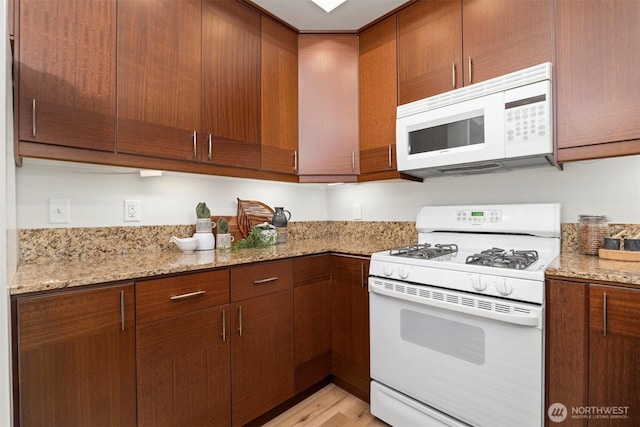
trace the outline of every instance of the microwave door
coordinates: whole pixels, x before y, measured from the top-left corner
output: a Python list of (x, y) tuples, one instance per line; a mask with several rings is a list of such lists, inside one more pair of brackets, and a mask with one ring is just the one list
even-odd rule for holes
[(504, 158), (503, 140), (504, 128), (503, 111), (504, 105), (502, 92), (493, 95), (427, 111), (398, 119), (397, 126), (398, 164), (400, 170), (412, 170), (438, 167)]

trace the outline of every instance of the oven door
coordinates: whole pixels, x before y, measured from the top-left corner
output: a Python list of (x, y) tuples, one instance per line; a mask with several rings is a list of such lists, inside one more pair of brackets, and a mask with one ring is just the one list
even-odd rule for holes
[[(415, 419), (414, 425), (460, 425), (466, 423), (475, 426), (495, 427), (500, 426), (541, 426), (543, 417), (543, 310), (541, 306), (507, 301), (500, 299), (371, 277), (369, 281), (372, 396), (371, 410), (374, 415), (394, 425), (408, 422), (402, 418), (411, 412), (424, 414), (424, 419)], [(403, 399), (410, 401), (410, 405), (401, 405)], [(394, 393), (402, 398), (392, 398)]]

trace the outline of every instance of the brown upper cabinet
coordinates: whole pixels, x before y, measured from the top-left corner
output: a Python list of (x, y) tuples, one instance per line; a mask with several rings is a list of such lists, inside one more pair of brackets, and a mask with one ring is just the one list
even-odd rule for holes
[(283, 26), (268, 18), (263, 16), (261, 27), (262, 36), (261, 53), (261, 138), (262, 170), (284, 173), (293, 175), (297, 174), (298, 123), (298, 33)]
[(634, 154), (640, 154), (640, 85), (635, 77), (640, 67), (640, 55), (635, 47), (640, 39), (640, 3), (636, 1), (623, 1), (603, 0), (582, 2), (563, 0), (557, 3), (557, 25), (555, 75), (558, 158), (559, 162)]
[(298, 57), (299, 61), (299, 169), (300, 181), (355, 181), (360, 170), (359, 149), (358, 108), (358, 36), (352, 35), (301, 34), (298, 39), (299, 45)]
[(202, 0), (202, 53), (203, 77), (202, 86), (203, 128), (202, 161), (214, 164), (252, 169), (260, 170), (260, 53), (261, 47), (260, 14), (237, 1)]
[(183, 160), (199, 161), (200, 157), (196, 141), (201, 119), (201, 7), (200, 0), (173, 1), (169, 0), (118, 0), (118, 152)]
[(120, 0), (118, 14), (118, 152), (183, 160), (201, 161), (220, 165), (259, 169), (260, 159), (259, 131), (260, 87), (260, 14), (237, 2), (154, 0), (148, 1)]
[[(35, 0), (20, 0), (19, 33), (16, 67), (18, 75), (17, 132), (18, 138), (22, 141), (111, 152), (115, 151), (116, 113), (116, 0), (96, 0), (92, 2), (60, 0), (43, 1)], [(20, 145), (15, 153), (20, 156)]]
[(360, 165), (361, 179), (364, 175), (380, 172), (396, 171), (395, 141), (396, 135), (397, 78), (396, 41), (396, 16), (392, 16), (361, 32), (359, 42), (359, 113), (360, 135)]
[(552, 0), (513, 1), (509, 0), (454, 0), (428, 1), (422, 0), (398, 12), (398, 105), (404, 104), (551, 60), (552, 32)]

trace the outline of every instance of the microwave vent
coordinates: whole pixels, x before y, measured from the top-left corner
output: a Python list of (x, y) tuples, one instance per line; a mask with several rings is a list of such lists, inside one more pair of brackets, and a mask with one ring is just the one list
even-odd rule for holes
[(551, 63), (544, 63), (529, 68), (461, 88), (403, 105), (397, 107), (397, 118), (405, 117), (418, 113), (454, 104), (487, 95), (546, 80), (551, 81)]

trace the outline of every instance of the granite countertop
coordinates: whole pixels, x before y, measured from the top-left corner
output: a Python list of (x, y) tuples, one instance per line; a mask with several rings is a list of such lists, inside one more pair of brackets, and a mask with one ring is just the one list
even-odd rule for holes
[(584, 281), (603, 281), (629, 285), (640, 285), (640, 262), (619, 261), (602, 259), (597, 256), (582, 255), (575, 253), (562, 253), (559, 257), (554, 260), (546, 270), (546, 277), (577, 279)]
[(375, 252), (388, 249), (389, 242), (383, 239), (344, 239), (329, 238), (325, 239), (304, 239), (259, 249), (197, 251), (189, 254), (183, 253), (177, 249), (157, 251), (146, 251), (121, 255), (110, 255), (80, 258), (46, 258), (21, 264), (9, 289), (11, 295), (15, 295), (101, 283), (134, 280), (142, 278), (242, 264), (260, 261), (280, 259), (322, 253), (340, 253), (354, 255), (369, 256)]
[[(351, 236), (343, 239), (337, 237), (291, 240), (286, 243), (260, 249), (226, 250), (218, 250), (195, 252), (188, 254), (183, 253), (175, 247), (169, 250), (150, 250), (118, 255), (90, 256), (78, 258), (44, 258), (21, 264), (9, 289), (11, 295), (15, 295), (94, 284), (133, 280), (169, 274), (194, 271), (271, 260), (323, 253), (339, 253), (352, 255), (369, 256), (375, 252), (385, 250), (392, 246), (388, 240), (377, 238), (355, 238)], [(597, 257), (568, 252), (564, 252), (552, 262), (546, 272), (547, 277), (574, 279), (585, 281), (602, 281), (630, 285), (640, 285), (640, 262), (630, 262), (607, 260)]]

